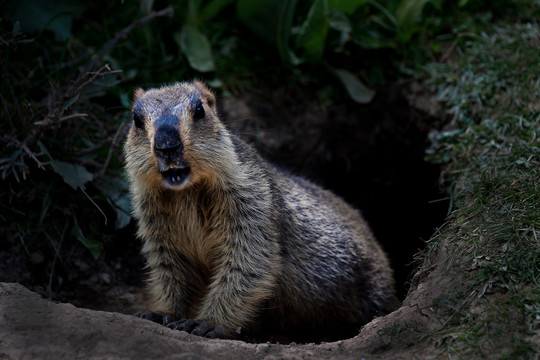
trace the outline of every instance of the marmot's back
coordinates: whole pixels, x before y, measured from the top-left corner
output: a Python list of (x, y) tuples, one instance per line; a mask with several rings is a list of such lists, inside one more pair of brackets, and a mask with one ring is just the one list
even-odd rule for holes
[(376, 316), (390, 311), (395, 305), (392, 274), (387, 260), (360, 214), (335, 195), (301, 178), (286, 174), (261, 158), (252, 147), (228, 131), (217, 116), (214, 97), (201, 83), (195, 82), (137, 92), (133, 108), (134, 119), (125, 148), (126, 166), (130, 178), (135, 217), (139, 220), (139, 232), (150, 272), (149, 285), (153, 300), (151, 310), (196, 320), (177, 322), (173, 325), (189, 331), (195, 326), (194, 333), (231, 336), (238, 327), (255, 329), (267, 326), (329, 330), (344, 325), (359, 326)]

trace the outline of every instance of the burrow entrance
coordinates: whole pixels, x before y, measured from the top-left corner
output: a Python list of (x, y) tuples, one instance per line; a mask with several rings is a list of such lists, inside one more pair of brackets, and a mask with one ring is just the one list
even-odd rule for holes
[(379, 89), (373, 101), (366, 106), (350, 102), (336, 105), (322, 106), (314, 105), (314, 101), (305, 98), (305, 92), (282, 89), (246, 96), (237, 96), (221, 99), (222, 113), (231, 127), (256, 144), (265, 158), (297, 174), (305, 176), (338, 194), (354, 206), (361, 210), (379, 241), (391, 259), (396, 281), (398, 296), (402, 301), (408, 289), (408, 283), (415, 269), (414, 255), (423, 248), (435, 229), (443, 223), (448, 210), (447, 196), (439, 185), (440, 167), (425, 161), (425, 150), (429, 144), (427, 138), (429, 131), (441, 127), (441, 120), (422, 111), (410, 104), (406, 97), (407, 86), (392, 85)]

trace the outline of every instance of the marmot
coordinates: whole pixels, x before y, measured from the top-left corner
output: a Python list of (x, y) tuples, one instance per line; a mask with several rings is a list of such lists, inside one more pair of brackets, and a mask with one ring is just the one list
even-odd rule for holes
[(232, 337), (238, 328), (331, 331), (352, 327), (356, 329), (373, 318), (393, 310), (396, 303), (392, 272), (387, 259), (359, 212), (348, 205), (340, 198), (307, 180), (290, 174), (264, 160), (253, 147), (227, 129), (217, 114), (214, 95), (199, 81), (136, 91), (132, 110), (133, 120), (125, 146), (125, 158), (134, 212), (149, 273), (148, 279), (152, 313), (167, 314), (181, 320), (170, 325), (198, 335)]

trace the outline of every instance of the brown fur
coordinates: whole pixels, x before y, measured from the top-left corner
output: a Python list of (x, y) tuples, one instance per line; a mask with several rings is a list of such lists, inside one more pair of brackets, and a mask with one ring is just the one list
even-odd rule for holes
[[(391, 311), (395, 303), (392, 274), (387, 260), (360, 214), (338, 197), (306, 180), (286, 173), (263, 160), (251, 146), (227, 130), (216, 113), (214, 96), (202, 83), (193, 82), (137, 92), (133, 110), (138, 126), (132, 124), (125, 147), (126, 167), (131, 183), (132, 200), (149, 272), (149, 288), (152, 299), (151, 310), (206, 321), (212, 326), (221, 326), (228, 337), (239, 327), (276, 326), (288, 328), (332, 329), (347, 323), (358, 327), (373, 317)], [(179, 149), (167, 148), (165, 155), (158, 153), (159, 149), (169, 143), (164, 135), (168, 126), (178, 133), (181, 144)], [(160, 170), (174, 168), (172, 177), (185, 167), (189, 167), (189, 174), (172, 184)], [(197, 110), (197, 104), (202, 104), (204, 116), (197, 120)]]

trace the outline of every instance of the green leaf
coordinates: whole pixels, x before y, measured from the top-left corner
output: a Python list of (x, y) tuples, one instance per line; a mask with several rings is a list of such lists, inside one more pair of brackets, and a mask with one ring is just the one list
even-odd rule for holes
[(63, 114), (65, 110), (69, 108), (72, 105), (79, 100), (80, 96), (80, 93), (78, 93), (70, 99), (62, 106), (60, 114)]
[(329, 26), (333, 29), (342, 32), (346, 33), (350, 33), (352, 30), (352, 26), (350, 21), (348, 17), (343, 13), (337, 10), (331, 10), (329, 14), (328, 21)]
[(12, 36), (15, 37), (19, 35), (20, 33), (20, 23), (21, 22), (17, 21), (13, 23), (15, 24), (14, 25), (12, 31)]
[(367, 0), (367, 2), (381, 13), (382, 18), (377, 17), (372, 17), (373, 21), (377, 23), (383, 27), (389, 29), (389, 30), (393, 29), (394, 31), (399, 32), (399, 25), (394, 15), (385, 7), (376, 0)]
[(40, 141), (38, 141), (38, 144), (42, 153), (49, 158), (54, 171), (62, 177), (66, 183), (74, 189), (80, 188), (83, 189), (85, 184), (93, 179), (93, 175), (87, 171), (85, 167), (53, 159), (44, 144)]
[(120, 229), (128, 225), (131, 219), (130, 215), (132, 211), (131, 200), (128, 191), (129, 184), (123, 176), (105, 176), (100, 179), (100, 181), (93, 184), (107, 199), (112, 208), (115, 210), (116, 214), (115, 228)]
[(423, 9), (426, 4), (429, 0), (403, 0), (400, 4), (395, 13), (395, 18), (401, 29), (406, 30), (410, 28), (415, 24), (421, 19)]
[(365, 49), (373, 49), (394, 48), (396, 47), (396, 43), (394, 39), (384, 35), (380, 31), (369, 29), (358, 29), (353, 33), (352, 40), (354, 43)]
[(115, 209), (117, 217), (116, 216), (115, 227), (117, 229), (122, 229), (130, 223), (131, 219), (130, 215), (132, 207), (131, 206), (131, 202), (129, 194), (125, 194), (125, 195), (115, 200), (115, 205), (116, 205)]
[(276, 42), (280, 56), (285, 63), (293, 65), (298, 65), (300, 61), (291, 49), (289, 45), (289, 40), (291, 33), (293, 18), (297, 0), (281, 0), (279, 3), (279, 8), (276, 35), (277, 39)]
[(42, 206), (38, 222), (39, 228), (42, 225), (49, 208), (52, 203), (51, 196), (50, 197), (51, 190), (53, 186), (54, 185), (50, 184), (47, 190), (43, 192), (43, 197)]
[(174, 39), (180, 47), (185, 55), (191, 67), (196, 70), (202, 72), (209, 72), (215, 70), (211, 46), (208, 38), (195, 27), (191, 25), (184, 25), (180, 33), (174, 33)]
[(375, 0), (367, 0), (367, 3), (374, 8), (376, 14), (370, 16), (364, 19), (362, 23), (357, 23), (353, 24), (352, 41), (361, 47), (367, 49), (396, 48), (397, 44), (396, 38), (401, 37), (401, 30), (394, 15), (385, 7)]
[(73, 18), (81, 14), (84, 9), (83, 5), (78, 1), (64, 0), (21, 0), (14, 1), (11, 9), (13, 19), (19, 21), (23, 32), (40, 32), (45, 30), (49, 30), (53, 32), (58, 40), (66, 39), (71, 37), (71, 29)]
[(239, 0), (237, 3), (237, 16), (250, 30), (269, 43), (276, 43), (276, 35), (278, 11), (278, 1), (272, 0), (262, 0), (258, 1), (248, 0)]
[(201, 10), (200, 19), (201, 19), (201, 23), (212, 20), (216, 15), (220, 13), (220, 11), (228, 5), (234, 1), (232, 0), (212, 0)]
[[(95, 80), (90, 84), (88, 86), (82, 94), (82, 98), (87, 101), (90, 99), (103, 96), (107, 94), (108, 89), (113, 88), (120, 83), (120, 77), (116, 74), (109, 74)], [(111, 64), (114, 60), (108, 56), (105, 56), (104, 60)], [(117, 65), (112, 67), (119, 69), (119, 66)]]
[(65, 182), (69, 185), (74, 189), (80, 188), (83, 189), (85, 184), (93, 179), (93, 175), (87, 171), (85, 167), (78, 165), (57, 160), (51, 159), (51, 163), (53, 170), (63, 178)]
[(95, 259), (98, 259), (100, 255), (101, 251), (101, 247), (100, 243), (93, 239), (85, 237), (82, 231), (78, 225), (79, 224), (75, 224), (72, 228), (71, 231), (71, 235), (73, 236), (87, 248)]
[(200, 0), (187, 0), (186, 22), (188, 24), (194, 26), (198, 26), (198, 20), (199, 12), (201, 5), (202, 1)]
[(365, 4), (367, 0), (329, 0), (328, 3), (329, 9), (333, 10), (337, 10), (342, 13), (349, 15), (353, 14), (359, 7)]
[(353, 74), (345, 70), (341, 69), (331, 69), (332, 73), (337, 76), (344, 86), (352, 99), (357, 102), (363, 104), (369, 103), (374, 98), (375, 92), (364, 84)]
[(262, 0), (258, 1), (248, 0), (239, 0), (237, 3), (237, 16), (248, 28), (264, 40), (271, 44), (274, 44), (277, 48), (281, 58), (286, 64), (296, 65), (300, 62), (290, 48), (289, 41), (292, 27), (292, 23), (297, 0)]
[(301, 28), (296, 42), (296, 46), (303, 49), (308, 60), (316, 62), (322, 58), (326, 37), (328, 30), (328, 0), (315, 0)]

